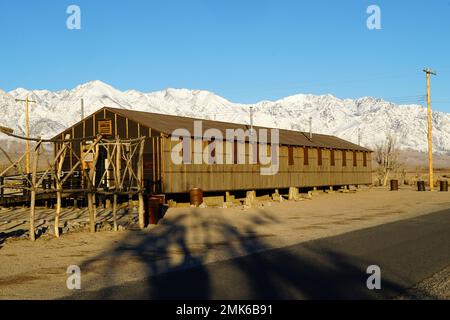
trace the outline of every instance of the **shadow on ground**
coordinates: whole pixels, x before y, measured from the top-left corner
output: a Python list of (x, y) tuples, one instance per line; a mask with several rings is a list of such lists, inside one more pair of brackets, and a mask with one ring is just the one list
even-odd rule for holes
[[(366, 268), (372, 263), (339, 252), (334, 245), (326, 240), (320, 240), (274, 250), (267, 243), (266, 239), (274, 235), (258, 233), (256, 229), (260, 226), (277, 223), (276, 217), (262, 210), (243, 227), (237, 228), (218, 216), (203, 216), (200, 209), (162, 221), (162, 227), (155, 231), (127, 233), (125, 237), (109, 250), (83, 263), (80, 267), (83, 272), (94, 272), (97, 286), (100, 282), (103, 289), (96, 290), (91, 283), (83, 283), (83, 290), (65, 298), (72, 299), (371, 299), (394, 297), (402, 292), (402, 286), (394, 281), (383, 279), (383, 293), (368, 290), (366, 284), (367, 277)], [(139, 270), (146, 280), (128, 282), (123, 285), (113, 286), (124, 265), (129, 261), (139, 262), (142, 266)], [(225, 260), (205, 264), (206, 259), (217, 250), (212, 249), (220, 249)]]

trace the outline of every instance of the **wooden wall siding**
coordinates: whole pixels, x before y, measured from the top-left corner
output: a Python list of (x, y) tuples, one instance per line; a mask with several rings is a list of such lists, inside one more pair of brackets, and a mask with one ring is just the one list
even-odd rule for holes
[[(304, 165), (304, 153), (303, 148), (293, 147), (294, 164), (289, 166), (289, 147), (281, 145), (279, 153), (279, 174), (272, 176), (264, 176), (260, 174), (261, 164), (248, 164), (248, 157), (251, 152), (250, 144), (245, 143), (245, 150), (240, 150), (240, 155), (246, 157), (246, 164), (214, 164), (210, 165), (204, 164), (184, 164), (176, 165), (172, 163), (171, 156), (172, 147), (179, 142), (174, 142), (169, 138), (164, 138), (164, 145), (164, 193), (184, 193), (195, 187), (201, 188), (205, 191), (217, 191), (263, 189), (296, 187), (333, 186), (355, 184), (372, 184), (370, 160), (370, 154), (367, 155), (368, 162), (367, 167), (363, 167), (363, 152), (357, 152), (357, 167), (352, 166), (352, 152), (346, 152), (347, 162), (350, 166), (342, 167), (342, 152), (335, 152), (335, 166), (331, 166), (331, 150), (322, 148), (322, 165), (318, 165), (318, 150), (314, 148), (308, 148), (309, 165)], [(221, 149), (216, 151), (217, 155), (222, 154), (226, 155), (226, 142)], [(191, 153), (195, 158), (194, 142), (191, 138)], [(202, 156), (201, 152), (197, 156)]]

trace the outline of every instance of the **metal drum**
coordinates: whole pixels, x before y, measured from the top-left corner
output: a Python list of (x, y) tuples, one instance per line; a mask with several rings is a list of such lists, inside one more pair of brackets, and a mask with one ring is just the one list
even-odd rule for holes
[(440, 191), (443, 192), (448, 192), (448, 181), (446, 180), (441, 180), (440, 183)]
[(418, 192), (419, 191), (426, 191), (425, 186), (425, 181), (417, 181)]
[(390, 190), (393, 191), (398, 191), (398, 180), (391, 180), (390, 183)]
[(194, 188), (190, 190), (190, 204), (195, 206), (198, 207), (203, 203), (203, 190), (199, 188)]
[(160, 204), (161, 200), (160, 198), (151, 196), (152, 197), (148, 197), (147, 202), (147, 219), (146, 224), (154, 225), (158, 224), (159, 220)]

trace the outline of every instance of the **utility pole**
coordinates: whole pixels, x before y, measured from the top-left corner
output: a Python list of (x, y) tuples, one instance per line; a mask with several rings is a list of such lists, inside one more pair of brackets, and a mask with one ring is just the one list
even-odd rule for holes
[(21, 99), (15, 99), (16, 102), (25, 102), (26, 110), (26, 139), (27, 137), (26, 144), (26, 172), (28, 175), (31, 171), (30, 170), (30, 152), (29, 139), (28, 141), (29, 135), (29, 103), (36, 103), (38, 102), (29, 100), (28, 95), (25, 100)]
[(428, 141), (429, 163), (429, 179), (430, 191), (434, 191), (434, 187), (433, 166), (433, 159), (432, 134), (432, 124), (431, 101), (431, 90), (430, 85), (431, 79), (431, 75), (435, 75), (436, 77), (437, 73), (433, 71), (431, 71), (428, 67), (423, 70), (426, 74), (427, 86), (427, 97), (428, 119)]

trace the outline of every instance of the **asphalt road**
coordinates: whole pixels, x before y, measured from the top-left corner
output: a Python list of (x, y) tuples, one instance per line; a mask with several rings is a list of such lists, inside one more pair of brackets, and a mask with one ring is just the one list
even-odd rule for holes
[[(334, 237), (317, 240), (279, 249), (270, 250), (233, 259), (171, 272), (155, 277), (121, 286), (107, 288), (99, 291), (79, 292), (68, 298), (85, 299), (389, 299), (401, 294), (408, 288), (440, 271), (450, 265), (450, 210), (357, 231)], [(366, 272), (369, 265), (378, 265), (381, 270), (381, 290), (367, 290), (366, 281), (369, 276)]]

